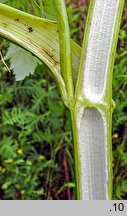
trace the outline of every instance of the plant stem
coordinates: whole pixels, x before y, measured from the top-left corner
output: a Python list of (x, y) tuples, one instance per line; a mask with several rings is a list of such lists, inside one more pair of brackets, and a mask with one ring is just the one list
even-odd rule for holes
[(81, 167), (79, 153), (79, 144), (77, 127), (76, 118), (76, 112), (74, 110), (70, 110), (71, 118), (72, 131), (73, 141), (73, 146), (74, 162), (74, 167), (75, 183), (75, 199), (77, 200), (81, 200), (82, 196), (81, 198)]
[[(76, 199), (80, 200), (103, 199), (111, 199), (112, 189), (112, 165), (111, 142), (111, 119), (112, 111), (105, 106), (105, 107), (97, 103), (96, 106), (90, 107), (83, 104), (79, 102), (71, 112), (72, 128), (73, 133), (74, 149), (75, 172), (76, 192)], [(108, 167), (107, 164), (107, 157), (108, 159)], [(108, 156), (107, 153), (107, 147), (108, 149)], [(108, 147), (107, 145), (108, 142)]]
[(65, 1), (63, 0), (54, 0), (54, 4), (56, 11), (58, 28), (59, 32), (60, 48), (60, 59), (61, 73), (65, 82), (66, 88), (67, 88), (68, 98), (68, 102), (70, 99), (71, 101), (74, 96), (73, 80), (72, 75), (72, 54), (70, 36), (70, 31), (67, 14), (66, 10)]
[(93, 0), (91, 2), (86, 27), (81, 57), (81, 62), (78, 77), (75, 97), (76, 99), (75, 106), (72, 117), (72, 125), (74, 140), (75, 168), (77, 199), (88, 200), (98, 200), (112, 199), (112, 145), (111, 141), (112, 123), (112, 114), (114, 107), (114, 103), (112, 100), (112, 73), (117, 42), (122, 12), (123, 10), (124, 0), (117, 0), (113, 1), (107, 0)]

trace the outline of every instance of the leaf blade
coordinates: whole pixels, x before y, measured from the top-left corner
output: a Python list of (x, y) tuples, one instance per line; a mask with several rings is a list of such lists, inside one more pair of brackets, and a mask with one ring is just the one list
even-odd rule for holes
[[(59, 39), (57, 26), (56, 22), (49, 20), (36, 17), (20, 11), (3, 4), (0, 3), (0, 36), (1, 36), (15, 43), (31, 52), (44, 62), (50, 69), (52, 73), (55, 78), (61, 93), (63, 100), (66, 101), (67, 99), (66, 87), (62, 77), (60, 73), (60, 69), (59, 48)], [(75, 82), (77, 79), (77, 73), (79, 68), (80, 54), (81, 50), (80, 48), (75, 42), (71, 41), (72, 49), (72, 58), (73, 66), (72, 64), (73, 69), (73, 73), (75, 77)]]
[(23, 79), (30, 74), (33, 74), (38, 64), (42, 64), (40, 60), (36, 57), (34, 56), (29, 52), (20, 47), (13, 44), (11, 44), (4, 58), (4, 60), (6, 60), (10, 59), (10, 69), (13, 69), (14, 71), (15, 76), (17, 81), (19, 81)]

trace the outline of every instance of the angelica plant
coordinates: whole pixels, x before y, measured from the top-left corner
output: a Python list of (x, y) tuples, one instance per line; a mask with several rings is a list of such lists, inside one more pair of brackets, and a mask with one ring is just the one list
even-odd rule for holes
[(54, 10), (56, 13), (57, 22), (46, 19), (39, 18), (17, 10), (3, 4), (0, 4), (0, 36), (1, 36), (26, 49), (36, 56), (48, 66), (52, 73), (58, 85), (62, 100), (64, 104), (70, 111), (72, 126), (73, 138), (75, 180), (76, 187), (75, 194), (75, 199), (82, 200), (105, 200), (112, 199), (112, 147), (111, 142), (112, 120), (112, 114), (114, 107), (114, 103), (112, 99), (112, 73), (121, 17), (123, 9), (124, 0), (92, 0), (90, 4), (89, 9), (82, 48), (72, 40), (71, 41), (67, 14), (64, 0), (54, 0)]

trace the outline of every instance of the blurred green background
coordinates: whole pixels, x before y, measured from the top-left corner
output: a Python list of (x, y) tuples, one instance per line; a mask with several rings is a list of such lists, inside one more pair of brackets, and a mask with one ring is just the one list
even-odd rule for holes
[[(16, 82), (13, 74), (13, 70), (8, 69), (10, 63), (7, 59), (6, 66), (3, 59), (7, 52), (10, 43), (0, 38), (0, 54), (1, 58), (0, 63), (0, 200), (12, 200), (16, 199), (23, 200), (37, 200), (44, 199), (65, 200), (74, 199), (74, 182), (72, 144), (72, 140), (71, 129), (68, 110), (62, 104), (56, 84), (50, 73), (45, 65), (38, 65), (34, 74), (21, 81)], [(117, 104), (113, 115), (113, 169), (114, 173), (113, 194), (113, 199), (127, 199), (127, 2), (126, 0), (121, 24), (114, 68), (113, 91), (113, 98)], [(89, 0), (66, 0), (68, 16), (71, 29), (71, 35), (74, 40), (81, 45), (83, 37), (84, 25), (88, 10)], [(19, 9), (38, 16), (54, 19), (53, 10), (48, 7), (52, 0), (32, 1), (1, 0), (0, 2), (5, 3)]]

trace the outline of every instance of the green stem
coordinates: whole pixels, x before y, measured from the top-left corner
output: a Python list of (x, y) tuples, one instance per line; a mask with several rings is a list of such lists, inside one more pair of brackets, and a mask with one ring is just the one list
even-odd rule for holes
[(74, 142), (76, 171), (77, 190), (78, 194), (77, 197), (84, 200), (99, 199), (112, 199), (112, 144), (111, 140), (112, 126), (112, 112), (114, 108), (114, 104), (112, 100), (112, 74), (116, 49), (121, 18), (124, 2), (124, 0), (117, 0), (113, 1), (107, 0), (102, 1), (100, 0), (92, 0), (90, 6), (89, 14), (88, 15), (82, 50), (80, 66), (77, 83), (75, 96), (76, 100), (76, 107), (74, 113), (75, 119), (73, 125)]
[(76, 111), (74, 110), (70, 110), (71, 118), (72, 133), (73, 137), (73, 141), (74, 145), (73, 146), (74, 162), (74, 168), (75, 184), (75, 198), (76, 200), (80, 200), (82, 199), (81, 194), (81, 167), (79, 155), (79, 144), (78, 135), (77, 128), (76, 115)]
[[(74, 151), (75, 175), (76, 189), (75, 198), (78, 200), (96, 200), (111, 199), (112, 195), (112, 167), (111, 134), (111, 122), (112, 110), (106, 106), (102, 106), (102, 104), (97, 104), (94, 106), (85, 105), (80, 102), (79, 101), (71, 112), (72, 129), (73, 133)], [(106, 165), (108, 161), (108, 166)]]
[(65, 2), (64, 0), (54, 0), (54, 4), (56, 11), (58, 28), (59, 32), (60, 48), (60, 57), (61, 73), (65, 82), (65, 83), (67, 90), (68, 96), (68, 100), (72, 100), (72, 99), (74, 96), (73, 80), (72, 75), (72, 53), (71, 49), (70, 32), (69, 26), (66, 9)]

